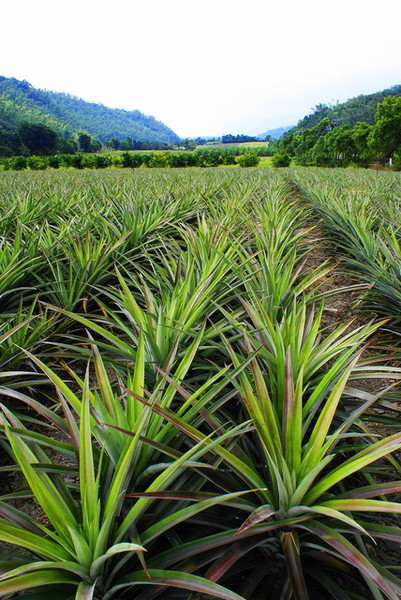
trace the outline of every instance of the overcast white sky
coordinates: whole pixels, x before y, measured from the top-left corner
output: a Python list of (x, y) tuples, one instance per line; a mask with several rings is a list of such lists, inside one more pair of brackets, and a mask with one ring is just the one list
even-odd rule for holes
[(112, 107), (137, 109), (162, 121), (182, 137), (220, 135), (226, 133), (259, 134), (272, 127), (294, 124), (320, 102), (342, 101), (362, 93), (370, 93), (401, 83), (401, 0), (195, 0), (64, 0), (0, 0), (1, 13), (0, 59), (0, 75), (27, 80), (36, 87), (65, 92)]

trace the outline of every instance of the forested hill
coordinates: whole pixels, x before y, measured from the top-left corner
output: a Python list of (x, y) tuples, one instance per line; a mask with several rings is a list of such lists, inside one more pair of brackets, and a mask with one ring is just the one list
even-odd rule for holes
[(23, 122), (38, 123), (44, 124), (56, 131), (60, 135), (67, 137), (82, 130), (102, 141), (113, 138), (124, 139), (128, 137), (140, 141), (173, 143), (180, 138), (165, 125), (151, 116), (147, 116), (137, 110), (130, 111), (126, 110), (109, 108), (99, 104), (88, 102), (68, 94), (37, 89), (26, 81), (0, 76), (0, 127), (6, 130), (16, 130)]
[(378, 104), (382, 102), (387, 96), (401, 96), (401, 85), (397, 85), (388, 89), (375, 93), (367, 95), (361, 95), (342, 103), (339, 103), (333, 106), (324, 104), (320, 104), (316, 106), (313, 113), (300, 120), (297, 125), (292, 131), (308, 129), (318, 124), (322, 119), (327, 118), (336, 126), (347, 125), (353, 126), (359, 122), (365, 122), (372, 125), (374, 124), (374, 117)]

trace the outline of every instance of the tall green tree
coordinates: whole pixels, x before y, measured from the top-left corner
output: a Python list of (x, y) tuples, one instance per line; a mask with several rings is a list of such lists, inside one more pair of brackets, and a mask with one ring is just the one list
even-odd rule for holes
[(66, 139), (62, 137), (59, 137), (57, 147), (57, 152), (60, 154), (73, 154), (78, 151), (78, 146), (76, 142), (74, 140), (70, 139)]
[(86, 153), (91, 151), (91, 136), (85, 132), (81, 132), (78, 136), (78, 144), (79, 150)]
[(374, 158), (374, 153), (371, 147), (370, 142), (370, 138), (373, 126), (365, 122), (359, 122), (352, 128), (352, 138), (355, 145), (356, 151), (356, 155), (355, 160), (359, 165), (364, 166), (368, 166), (369, 162)]
[(58, 134), (55, 131), (46, 125), (24, 122), (19, 126), (18, 131), (19, 136), (23, 144), (27, 147), (31, 154), (36, 155), (49, 155), (57, 153)]
[(325, 138), (325, 144), (327, 153), (329, 154), (333, 165), (342, 166), (346, 166), (356, 158), (357, 151), (353, 137), (353, 129), (348, 125), (342, 125), (344, 126), (337, 127), (327, 134)]
[(391, 96), (386, 98), (383, 102), (378, 105), (375, 117), (376, 123), (372, 130), (370, 139), (372, 148), (383, 156), (390, 157), (395, 153), (401, 151), (401, 97), (395, 97)]
[(8, 157), (16, 155), (27, 154), (28, 152), (27, 148), (23, 144), (21, 139), (17, 132), (13, 132), (7, 131), (0, 126), (0, 156), (4, 157)]
[(78, 136), (78, 147), (81, 152), (88, 153), (93, 152), (97, 152), (101, 150), (101, 145), (99, 141), (95, 139), (85, 132), (81, 132)]

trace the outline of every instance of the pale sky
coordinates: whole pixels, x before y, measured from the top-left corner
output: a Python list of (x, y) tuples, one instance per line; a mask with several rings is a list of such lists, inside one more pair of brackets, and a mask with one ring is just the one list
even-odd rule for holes
[(62, 91), (111, 107), (137, 109), (162, 121), (181, 137), (210, 136), (232, 133), (260, 134), (270, 128), (294, 124), (320, 102), (328, 103), (345, 100), (363, 93), (372, 93), (401, 83), (401, 0), (225, 0), (81, 0), (0, 0), (1, 29), (0, 44), (0, 75), (26, 80), (36, 87), (54, 91)]

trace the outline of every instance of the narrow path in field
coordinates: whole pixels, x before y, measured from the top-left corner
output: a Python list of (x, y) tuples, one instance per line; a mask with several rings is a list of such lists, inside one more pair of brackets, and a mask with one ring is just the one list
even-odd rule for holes
[[(361, 310), (359, 306), (364, 293), (364, 289), (343, 289), (351, 288), (359, 283), (344, 267), (340, 256), (335, 254), (329, 245), (329, 241), (325, 235), (324, 228), (319, 216), (313, 214), (313, 208), (308, 225), (310, 230), (306, 240), (308, 247), (307, 260), (304, 268), (313, 270), (325, 262), (332, 268), (323, 280), (319, 280), (319, 292), (328, 294), (325, 300), (325, 307), (322, 325), (333, 328), (345, 321), (353, 320), (353, 326), (362, 325), (370, 320)], [(294, 181), (285, 179), (292, 189), (291, 197), (304, 206), (311, 208), (304, 193)], [(338, 293), (332, 294), (337, 289)]]
[[(308, 256), (305, 267), (312, 269), (317, 267), (326, 261), (332, 269), (318, 285), (318, 292), (327, 295), (324, 299), (324, 310), (322, 322), (322, 326), (331, 329), (346, 322), (350, 322), (350, 329), (370, 323), (374, 317), (362, 308), (363, 297), (369, 287), (367, 283), (365, 288), (353, 275), (347, 271), (346, 266), (340, 256), (335, 256), (329, 246), (329, 242), (325, 237), (324, 230), (319, 222), (311, 223), (312, 230), (307, 239), (309, 246)], [(384, 328), (375, 335), (369, 347), (378, 354), (389, 353), (389, 363), (396, 367), (400, 366), (399, 359), (390, 353), (394, 350), (400, 351), (394, 347), (395, 339)]]
[[(313, 229), (308, 237), (309, 249), (307, 261), (305, 266), (312, 269), (327, 261), (328, 265), (332, 265), (332, 269), (320, 283), (319, 288), (319, 292), (329, 294), (325, 299), (325, 307), (323, 325), (333, 327), (347, 320), (353, 319), (355, 325), (360, 325), (368, 321), (368, 320), (358, 307), (364, 292), (364, 289), (343, 289), (346, 288), (351, 288), (357, 284), (351, 275), (346, 273), (342, 267), (341, 260), (334, 257), (332, 252), (328, 248), (327, 242), (324, 237), (324, 233), (322, 228), (319, 223), (313, 224)], [(336, 290), (340, 290), (336, 294), (332, 294)]]
[[(325, 261), (333, 267), (319, 287), (319, 291), (323, 293), (330, 293), (337, 289), (355, 286), (357, 282), (353, 278), (342, 266), (341, 258), (337, 259), (329, 249), (322, 226), (318, 222), (313, 224), (313, 229), (308, 238), (309, 246), (308, 258), (305, 266), (312, 269), (317, 267)], [(346, 289), (334, 295), (328, 295), (325, 299), (325, 308), (321, 325), (331, 330), (347, 321), (350, 321), (350, 330), (366, 324), (371, 321), (369, 314), (361, 309), (361, 303), (364, 293), (364, 289)], [(379, 330), (371, 339), (370, 347), (364, 351), (366, 356), (388, 354), (387, 366), (400, 367), (400, 361), (392, 355), (393, 347), (393, 340), (386, 331)], [(398, 543), (387, 540), (381, 540), (374, 544), (366, 543), (370, 553), (377, 556), (377, 560), (385, 561), (389, 564), (397, 566), (401, 564), (401, 549)], [(376, 394), (397, 380), (377, 379), (358, 380), (358, 388), (371, 394)], [(373, 417), (369, 424), (372, 431), (382, 437), (393, 434), (395, 429), (389, 429), (376, 421), (374, 416), (389, 414), (386, 410), (378, 406), (374, 406), (371, 411)], [(391, 514), (383, 515), (378, 524), (398, 527), (399, 523)], [(383, 483), (379, 477), (375, 476), (377, 483)], [(394, 479), (399, 479), (399, 474), (395, 472)], [(401, 402), (396, 402), (397, 406), (401, 408)], [(396, 458), (401, 462), (401, 455)]]

